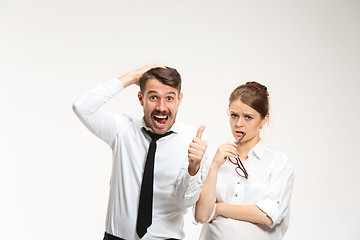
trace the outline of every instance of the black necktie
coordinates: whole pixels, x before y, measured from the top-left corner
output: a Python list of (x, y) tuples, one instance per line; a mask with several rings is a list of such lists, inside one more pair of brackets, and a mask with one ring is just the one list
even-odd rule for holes
[(138, 210), (137, 223), (136, 230), (139, 237), (142, 238), (146, 233), (148, 228), (152, 223), (152, 218), (153, 196), (153, 192), (154, 170), (154, 160), (156, 148), (156, 141), (162, 137), (166, 136), (174, 132), (171, 131), (167, 132), (161, 135), (148, 131), (144, 128), (141, 128), (150, 136), (152, 140), (150, 144), (146, 160), (143, 176), (140, 194), (139, 208)]

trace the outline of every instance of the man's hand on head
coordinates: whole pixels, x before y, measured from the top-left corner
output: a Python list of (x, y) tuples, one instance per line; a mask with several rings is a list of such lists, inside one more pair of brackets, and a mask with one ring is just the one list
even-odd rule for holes
[(205, 129), (205, 126), (201, 125), (198, 130), (196, 136), (190, 144), (188, 151), (189, 164), (188, 169), (189, 175), (194, 176), (198, 171), (200, 167), (201, 161), (206, 150), (207, 146), (206, 142), (202, 140), (201, 139), (203, 133)]
[(125, 88), (133, 84), (135, 84), (139, 86), (139, 81), (142, 75), (149, 70), (155, 68), (160, 67), (164, 68), (167, 67), (163, 64), (158, 63), (154, 64), (150, 64), (136, 70), (130, 72), (120, 77), (119, 78)]

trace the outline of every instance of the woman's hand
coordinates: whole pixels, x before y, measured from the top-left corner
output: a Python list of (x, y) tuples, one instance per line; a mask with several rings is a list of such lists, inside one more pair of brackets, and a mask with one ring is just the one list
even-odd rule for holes
[(220, 168), (225, 161), (226, 161), (227, 157), (231, 157), (236, 158), (238, 155), (237, 148), (236, 150), (237, 146), (234, 142), (228, 142), (218, 147), (218, 148), (213, 160), (212, 165), (213, 167)]

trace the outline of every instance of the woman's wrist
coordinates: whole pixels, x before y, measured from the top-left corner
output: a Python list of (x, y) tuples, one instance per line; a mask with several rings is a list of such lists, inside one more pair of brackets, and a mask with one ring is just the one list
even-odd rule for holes
[(223, 203), (216, 203), (216, 213), (219, 217), (220, 216), (222, 215), (222, 211)]
[(221, 166), (222, 165), (220, 165), (215, 161), (214, 160), (210, 166), (210, 170), (211, 169), (215, 171), (218, 171)]

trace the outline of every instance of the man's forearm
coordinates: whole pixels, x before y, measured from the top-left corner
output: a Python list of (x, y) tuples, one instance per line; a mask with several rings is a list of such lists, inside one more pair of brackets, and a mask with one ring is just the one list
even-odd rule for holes
[(125, 88), (133, 84), (137, 84), (139, 80), (140, 76), (137, 75), (132, 72), (128, 73), (118, 78), (123, 85), (124, 87)]
[(78, 116), (82, 118), (86, 117), (94, 113), (103, 105), (123, 89), (123, 85), (114, 78), (114, 79), (97, 86), (85, 93), (80, 96), (73, 104), (73, 109)]
[(100, 107), (110, 100), (114, 96), (118, 93), (123, 89), (123, 85), (118, 81), (119, 80), (115, 78), (111, 80), (95, 87), (89, 91), (83, 94), (75, 101), (73, 105), (73, 109), (75, 113), (86, 127), (97, 136), (107, 142), (111, 147), (114, 141), (116, 132), (113, 130), (117, 128), (117, 125), (112, 116), (112, 114), (100, 110)]

